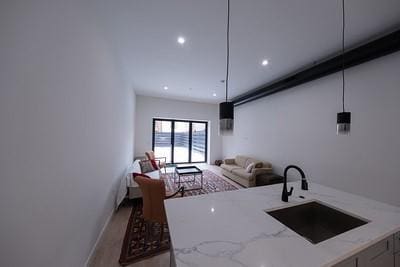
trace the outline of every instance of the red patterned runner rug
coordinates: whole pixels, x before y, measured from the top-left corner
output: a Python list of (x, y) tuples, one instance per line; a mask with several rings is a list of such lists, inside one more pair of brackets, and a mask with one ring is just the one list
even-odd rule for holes
[[(164, 227), (164, 232), (161, 238), (161, 225), (156, 223), (152, 224), (150, 231), (146, 230), (147, 225), (142, 216), (142, 202), (140, 198), (131, 202), (133, 207), (128, 223), (121, 251), (119, 262), (122, 266), (125, 266), (135, 262), (140, 261), (146, 258), (152, 257), (170, 249), (170, 241), (168, 227), (165, 223), (162, 227)], [(189, 196), (205, 194), (226, 191), (237, 190), (238, 188), (234, 186), (209, 170), (203, 170), (203, 188), (199, 190), (193, 190), (185, 192), (185, 196)], [(172, 172), (167, 174), (163, 174), (161, 178), (165, 181), (167, 192), (175, 192), (178, 188), (178, 184), (174, 180)], [(180, 184), (189, 189), (192, 188), (199, 187), (200, 183), (200, 174), (195, 179), (195, 183), (191, 182)], [(193, 177), (187, 177), (183, 180), (193, 180)]]

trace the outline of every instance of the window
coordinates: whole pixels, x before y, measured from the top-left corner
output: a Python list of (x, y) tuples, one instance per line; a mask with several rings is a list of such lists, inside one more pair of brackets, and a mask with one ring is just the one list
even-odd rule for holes
[(201, 163), (207, 161), (208, 122), (165, 119), (153, 119), (153, 138), (152, 147), (156, 157), (166, 157), (167, 163)]

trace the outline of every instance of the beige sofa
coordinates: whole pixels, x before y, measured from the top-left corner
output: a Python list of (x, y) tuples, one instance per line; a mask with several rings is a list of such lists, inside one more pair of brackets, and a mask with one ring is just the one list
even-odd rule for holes
[[(237, 155), (234, 159), (225, 159), (221, 166), (223, 175), (242, 185), (246, 187), (254, 187), (256, 184), (256, 177), (259, 175), (272, 172), (272, 165), (267, 162), (263, 162), (249, 157)], [(250, 173), (246, 171), (247, 166), (252, 163), (256, 164), (253, 169)]]

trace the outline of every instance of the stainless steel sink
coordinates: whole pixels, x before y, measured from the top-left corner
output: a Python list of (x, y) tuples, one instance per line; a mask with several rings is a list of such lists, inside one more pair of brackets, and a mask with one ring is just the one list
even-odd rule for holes
[(312, 201), (303, 204), (271, 211), (266, 211), (267, 213), (288, 227), (314, 244), (318, 243), (350, 230), (368, 223), (367, 220), (347, 214), (338, 210), (322, 204), (316, 201)]

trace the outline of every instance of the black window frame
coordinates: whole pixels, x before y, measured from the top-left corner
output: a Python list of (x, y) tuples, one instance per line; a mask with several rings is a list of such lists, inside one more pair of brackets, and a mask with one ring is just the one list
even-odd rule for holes
[[(203, 163), (207, 163), (208, 159), (208, 121), (194, 120), (175, 119), (159, 118), (153, 118), (152, 127), (152, 149), (154, 152), (155, 144), (155, 129), (156, 121), (167, 121), (171, 122), (171, 163), (174, 164), (188, 164)], [(174, 138), (175, 134), (175, 122), (185, 122), (189, 123), (189, 147), (188, 149), (189, 153), (188, 162), (175, 162), (174, 159), (174, 150), (175, 142)], [(193, 136), (192, 129), (193, 129), (192, 124), (194, 123), (200, 123), (205, 124), (205, 160), (196, 162), (191, 161), (192, 157), (192, 134)]]

